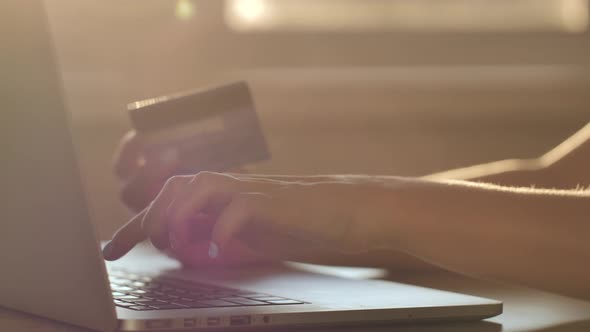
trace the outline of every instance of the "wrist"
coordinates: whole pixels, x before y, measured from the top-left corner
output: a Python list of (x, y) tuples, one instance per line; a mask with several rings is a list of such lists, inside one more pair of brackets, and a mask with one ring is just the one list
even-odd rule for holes
[(359, 218), (365, 228), (369, 230), (368, 239), (368, 250), (404, 250), (406, 242), (411, 231), (412, 221), (419, 217), (417, 212), (420, 211), (420, 201), (411, 198), (420, 195), (416, 192), (422, 190), (421, 188), (426, 186), (427, 181), (411, 178), (393, 177), (387, 177), (385, 181), (373, 182), (371, 186), (373, 190), (362, 211)]

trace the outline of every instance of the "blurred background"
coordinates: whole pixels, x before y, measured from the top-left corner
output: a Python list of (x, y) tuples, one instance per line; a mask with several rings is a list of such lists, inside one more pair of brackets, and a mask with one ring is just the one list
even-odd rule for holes
[(120, 137), (130, 128), (125, 105), (133, 101), (237, 79), (247, 79), (251, 84), (262, 124), (272, 152), (272, 160), (249, 167), (251, 171), (282, 174), (353, 173), (416, 175), (498, 159), (536, 157), (590, 121), (590, 0), (109, 0), (46, 0), (66, 90), (91, 209), (101, 237), (105, 239), (130, 216), (119, 201), (117, 183), (111, 172), (111, 155)]

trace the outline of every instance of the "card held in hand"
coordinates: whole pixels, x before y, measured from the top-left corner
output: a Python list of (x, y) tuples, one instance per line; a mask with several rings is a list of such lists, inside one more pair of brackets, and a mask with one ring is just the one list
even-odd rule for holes
[(174, 160), (178, 167), (179, 174), (192, 174), (202, 171), (217, 171), (221, 172), (242, 167), (248, 164), (268, 160), (270, 155), (264, 135), (261, 128), (249, 87), (245, 81), (233, 83), (183, 94), (169, 95), (135, 102), (127, 105), (133, 127), (146, 146), (146, 160), (157, 158), (163, 162)]

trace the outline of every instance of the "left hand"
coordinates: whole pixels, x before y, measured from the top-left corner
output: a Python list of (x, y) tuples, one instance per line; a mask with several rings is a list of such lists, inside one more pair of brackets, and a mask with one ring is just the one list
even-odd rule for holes
[(384, 235), (385, 212), (390, 205), (384, 198), (385, 189), (369, 178), (356, 177), (352, 180), (342, 177), (277, 178), (272, 176), (223, 174), (207, 172), (202, 172), (193, 176), (177, 176), (170, 179), (153, 202), (118, 231), (104, 253), (106, 259), (113, 260), (123, 256), (137, 243), (148, 237), (157, 248), (164, 250), (171, 246), (176, 250), (208, 250), (211, 257), (223, 259), (226, 251), (239, 243), (260, 254), (278, 259), (299, 259), (319, 251), (327, 250), (344, 253), (357, 253), (378, 248)]

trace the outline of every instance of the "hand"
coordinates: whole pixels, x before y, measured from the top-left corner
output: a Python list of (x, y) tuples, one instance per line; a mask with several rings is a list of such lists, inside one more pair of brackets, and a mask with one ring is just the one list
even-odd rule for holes
[(144, 155), (144, 147), (142, 142), (134, 131), (129, 131), (122, 139), (114, 157), (114, 171), (121, 182), (120, 196), (122, 201), (133, 211), (137, 213), (142, 210), (155, 198), (169, 178), (177, 173), (177, 166), (175, 160), (147, 160)]
[[(178, 173), (177, 165), (175, 160), (168, 160), (164, 161), (151, 159), (147, 160), (144, 156), (144, 147), (141, 140), (134, 131), (130, 131), (123, 137), (115, 154), (113, 170), (121, 182), (120, 197), (129, 209), (136, 213), (146, 208), (155, 198), (164, 186), (167, 180)], [(190, 245), (182, 248), (169, 248), (165, 250), (166, 254), (178, 260), (184, 265), (190, 267), (219, 264), (234, 265), (248, 264), (265, 262), (269, 260), (263, 255), (258, 254), (238, 243), (232, 245), (223, 261), (211, 261), (206, 254), (207, 242), (196, 241)], [(210, 218), (200, 218), (197, 222), (201, 225), (211, 225)], [(205, 254), (194, 254), (204, 252)]]
[(348, 253), (357, 253), (381, 247), (386, 232), (382, 226), (389, 218), (385, 212), (390, 205), (386, 198), (387, 189), (371, 178), (356, 177), (352, 181), (345, 177), (322, 177), (304, 181), (300, 179), (286, 180), (254, 175), (235, 175), (203, 172), (193, 176), (179, 176), (171, 178), (149, 207), (145, 209), (117, 232), (111, 242), (105, 249), (104, 257), (111, 260), (121, 257), (140, 241), (148, 237), (158, 249), (165, 249), (171, 246), (181, 250), (199, 250), (201, 255), (223, 260), (236, 244), (242, 243), (251, 250), (279, 259), (300, 259), (326, 250)]

